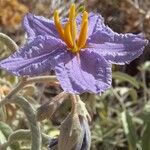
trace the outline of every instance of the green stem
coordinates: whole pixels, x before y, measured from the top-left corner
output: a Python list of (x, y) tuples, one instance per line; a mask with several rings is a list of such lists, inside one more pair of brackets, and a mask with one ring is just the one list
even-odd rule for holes
[(15, 53), (16, 49), (18, 49), (18, 47), (16, 43), (9, 37), (6, 35), (2, 33), (0, 33), (0, 41), (4, 43), (13, 53), (14, 51)]
[[(31, 140), (31, 134), (30, 130), (18, 129), (20, 130), (18, 130), (14, 132), (9, 136), (8, 141), (1, 146), (1, 148), (2, 150), (6, 150), (7, 147), (16, 142), (21, 141), (27, 141)], [(43, 133), (42, 134), (42, 145), (46, 147), (48, 146), (46, 145), (48, 145), (50, 141), (50, 137), (47, 135)]]
[(85, 104), (81, 99), (79, 95), (76, 95), (77, 101), (77, 108), (78, 114), (86, 118), (86, 120), (87, 118), (89, 122), (91, 122), (91, 118), (86, 108), (86, 105)]
[(123, 101), (124, 101), (122, 97), (120, 97), (118, 93), (112, 89), (111, 90), (112, 92), (119, 102), (122, 110), (123, 111), (127, 110), (126, 109), (126, 108)]
[(39, 124), (36, 119), (35, 112), (35, 111), (26, 99), (23, 97), (21, 97), (17, 96), (13, 98), (12, 101), (14, 103), (18, 105), (19, 105), (19, 106), (24, 112), (28, 120), (30, 126), (31, 134), (32, 143), (31, 150), (41, 150), (41, 140), (42, 142), (41, 137), (40, 128)]
[(148, 92), (147, 88), (145, 76), (145, 70), (143, 69), (141, 73), (142, 75), (143, 85), (144, 91), (143, 89), (144, 98), (145, 103), (147, 100), (147, 90)]
[(14, 89), (1, 101), (0, 102), (0, 107), (1, 107), (7, 103), (11, 102), (12, 99), (10, 98), (22, 89), (22, 88), (28, 84), (34, 83), (37, 82), (57, 82), (56, 76), (38, 76), (40, 77), (26, 78), (25, 77), (21, 79), (20, 83), (18, 83)]
[(76, 113), (77, 111), (77, 98), (75, 94), (71, 94), (71, 103), (72, 107), (71, 112), (72, 115)]

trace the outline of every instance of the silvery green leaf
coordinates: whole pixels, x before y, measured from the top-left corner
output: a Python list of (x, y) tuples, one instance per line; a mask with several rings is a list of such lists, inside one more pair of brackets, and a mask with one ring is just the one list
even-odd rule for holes
[(41, 121), (47, 118), (50, 118), (53, 114), (56, 109), (57, 105), (56, 107), (55, 103), (51, 102), (53, 103), (50, 103), (48, 102), (44, 104), (37, 109), (37, 113), (36, 116), (38, 121)]
[[(10, 136), (9, 135), (13, 133), (13, 131), (10, 126), (1, 121), (0, 122), (0, 131), (3, 133), (0, 133), (4, 135), (6, 139)], [(19, 150), (20, 148), (19, 144), (16, 140), (16, 143), (11, 144), (11, 146), (10, 146), (12, 150)], [(2, 138), (0, 135), (0, 140)]]
[(91, 120), (91, 118), (85, 106), (85, 103), (81, 100), (79, 96), (77, 96), (78, 100), (77, 107), (77, 111), (78, 115), (84, 117), (89, 119), (87, 120)]
[(129, 113), (125, 111), (123, 113), (122, 111), (121, 117), (124, 129), (124, 131), (126, 135), (128, 142), (129, 146), (129, 150), (136, 150), (136, 148), (140, 146), (139, 144), (138, 137), (136, 133), (136, 131), (132, 121), (132, 119)]
[(114, 72), (112, 76), (113, 79), (119, 79), (119, 80), (128, 82), (132, 85), (137, 88), (139, 88), (139, 82), (137, 82), (135, 78), (125, 73), (119, 72)]

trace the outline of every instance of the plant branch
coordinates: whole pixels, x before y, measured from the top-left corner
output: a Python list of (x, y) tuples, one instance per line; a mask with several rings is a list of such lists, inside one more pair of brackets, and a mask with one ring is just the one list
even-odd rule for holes
[(9, 37), (6, 35), (2, 33), (0, 33), (0, 41), (1, 41), (13, 52), (17, 51), (15, 50), (18, 49), (18, 45)]
[(57, 80), (55, 76), (40, 76), (38, 77), (27, 78), (25, 77), (21, 78), (21, 80), (11, 92), (1, 101), (0, 102), (0, 107), (1, 107), (6, 104), (10, 102), (11, 102), (11, 97), (17, 93), (25, 86), (28, 84), (34, 83), (37, 82), (53, 82), (57, 83)]
[(71, 112), (72, 115), (76, 113), (77, 113), (77, 96), (75, 94), (71, 94), (71, 103), (72, 107)]
[(19, 106), (24, 112), (28, 120), (30, 126), (31, 134), (32, 143), (31, 150), (41, 150), (41, 140), (42, 142), (41, 137), (40, 128), (39, 124), (36, 119), (35, 112), (31, 105), (29, 103), (25, 98), (20, 96), (17, 96), (13, 98), (12, 101), (14, 103), (18, 105), (19, 105)]

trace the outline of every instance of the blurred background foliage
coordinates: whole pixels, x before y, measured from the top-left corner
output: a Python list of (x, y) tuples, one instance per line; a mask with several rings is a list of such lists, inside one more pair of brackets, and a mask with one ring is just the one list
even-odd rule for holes
[[(86, 106), (91, 116), (92, 120), (90, 123), (92, 136), (92, 143), (91, 150), (150, 150), (150, 46), (147, 46), (142, 56), (129, 64), (124, 66), (113, 66), (113, 83), (112, 88), (108, 90), (100, 96), (101, 95), (94, 95), (86, 93), (81, 95), (82, 100), (86, 103)], [(84, 4), (87, 10), (101, 13), (105, 19), (105, 23), (115, 31), (122, 33), (130, 32), (135, 33), (143, 33), (147, 39), (150, 39), (150, 0), (91, 0), (83, 1), (75, 1), (77, 5), (79, 11), (83, 9), (82, 5)], [(0, 31), (8, 35), (20, 46), (25, 42), (26, 36), (24, 31), (21, 26), (21, 22), (24, 15), (29, 12), (51, 18), (55, 9), (59, 10), (62, 16), (66, 16), (71, 2), (75, 2), (74, 1), (62, 0), (0, 0)], [(0, 110), (0, 144), (5, 143), (10, 135), (19, 129), (28, 129), (28, 123), (24, 114), (16, 104), (8, 104)], [(37, 84), (30, 84), (24, 87), (20, 92), (32, 105), (35, 110), (40, 106), (48, 102), (62, 90), (58, 84), (44, 83), (39, 83)], [(70, 105), (69, 101), (65, 101), (63, 104), (51, 117), (41, 121), (42, 132), (48, 135), (52, 138), (58, 136), (59, 132), (59, 126), (62, 121), (70, 110)], [(13, 88), (17, 84), (19, 79), (1, 70), (0, 73), (0, 100), (4, 98)], [(9, 148), (9, 150), (29, 149), (29, 138), (28, 134), (23, 138), (15, 136), (14, 140)], [(13, 52), (0, 41), (0, 60), (10, 55)], [(43, 150), (46, 149), (46, 145), (49, 141), (46, 141)]]

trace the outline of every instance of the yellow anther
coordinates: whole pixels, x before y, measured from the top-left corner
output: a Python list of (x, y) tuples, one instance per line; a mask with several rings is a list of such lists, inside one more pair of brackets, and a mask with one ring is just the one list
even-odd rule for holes
[(82, 24), (81, 29), (78, 41), (77, 40), (77, 45), (79, 49), (84, 47), (86, 43), (87, 36), (88, 30), (88, 20), (84, 20), (83, 25)]
[(70, 24), (68, 23), (67, 22), (64, 28), (64, 39), (68, 47), (72, 48), (73, 46), (73, 41), (71, 35), (70, 28)]
[(72, 38), (75, 45), (77, 33), (77, 27), (75, 19), (74, 21), (70, 23), (70, 27)]
[(81, 27), (79, 36), (78, 40), (76, 39), (77, 35), (77, 30), (76, 17), (75, 4), (72, 4), (70, 8), (69, 16), (69, 20), (68, 21), (65, 25), (64, 27), (61, 25), (58, 13), (59, 12), (55, 11), (54, 16), (54, 20), (56, 28), (59, 34), (62, 39), (66, 44), (69, 49), (72, 53), (77, 53), (81, 50), (80, 49), (85, 47), (87, 38), (88, 28), (88, 14), (85, 10), (82, 17)]
[(75, 4), (72, 4), (70, 8), (69, 17), (69, 21), (74, 20), (76, 16), (75, 9)]
[(88, 12), (84, 11), (83, 14), (82, 19), (82, 23), (80, 24), (83, 24), (85, 20), (88, 20)]
[(54, 14), (54, 19), (55, 25), (57, 30), (60, 35), (61, 38), (64, 39), (64, 30), (60, 22), (58, 11), (55, 11)]
[(70, 28), (72, 39), (75, 46), (75, 43), (77, 32), (76, 20), (75, 19), (76, 17), (75, 4), (72, 4), (70, 8), (69, 18)]

